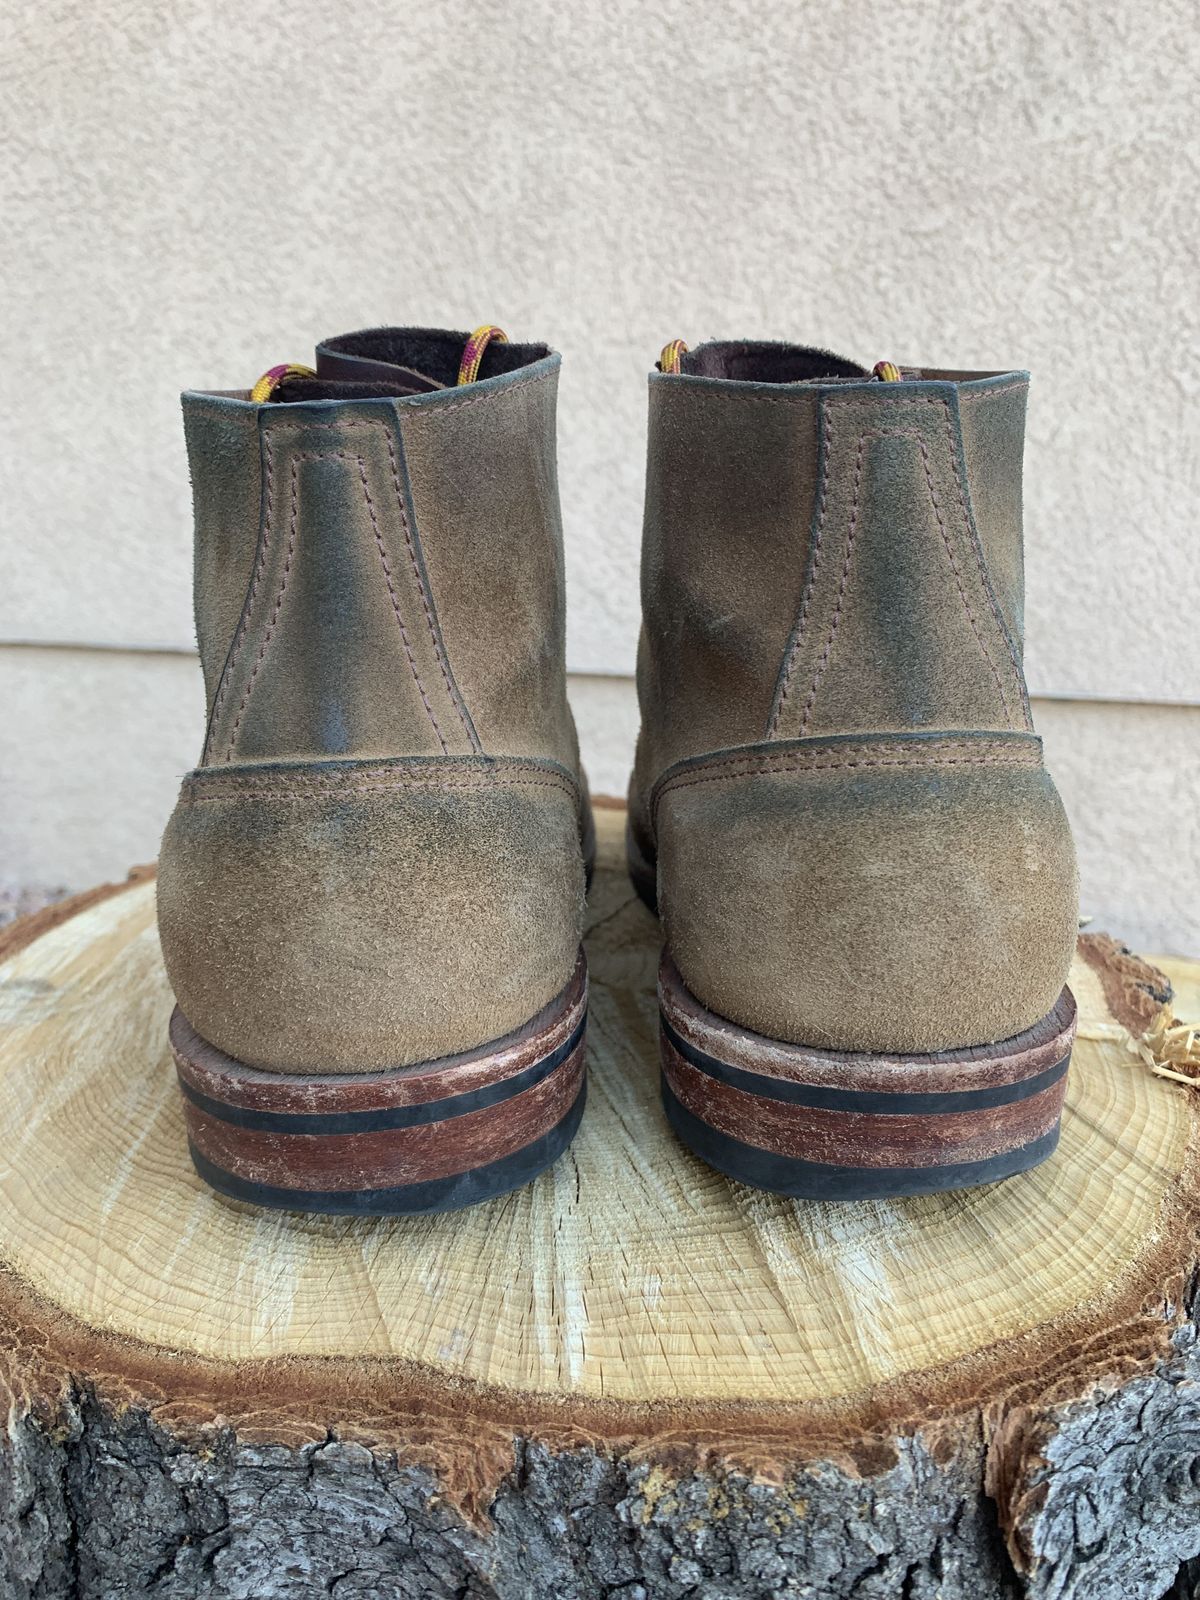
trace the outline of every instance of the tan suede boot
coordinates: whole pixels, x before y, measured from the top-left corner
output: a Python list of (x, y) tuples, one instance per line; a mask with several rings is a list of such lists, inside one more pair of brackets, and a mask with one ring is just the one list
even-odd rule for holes
[(509, 345), (502, 335), (387, 328), (335, 339), (318, 351), (318, 370), (275, 368), (248, 394), (186, 394), (182, 400), (195, 499), (197, 629), (210, 718), (200, 766), (186, 778), (162, 844), (158, 898), (162, 948), (178, 1004), (170, 1029), (197, 1170), (216, 1189), (260, 1204), (340, 1213), (454, 1209), (531, 1179), (566, 1148), (582, 1115), (586, 974), (580, 949), (589, 811), (565, 689), (563, 564), (554, 443), (558, 357), (543, 346)]
[(820, 351), (782, 345), (715, 343), (692, 351), (669, 345), (651, 381), (639, 684), (642, 726), (630, 799), (629, 864), (637, 888), (661, 910), (666, 945), (661, 980), (663, 1092), (668, 1116), (680, 1138), (716, 1168), (760, 1188), (820, 1198), (905, 1194), (988, 1182), (1043, 1161), (1056, 1144), (1076, 1010), (1065, 981), (1075, 939), (1077, 892), (1072, 836), (1032, 727), (1022, 665), (1022, 453), (1027, 375), (863, 368)]

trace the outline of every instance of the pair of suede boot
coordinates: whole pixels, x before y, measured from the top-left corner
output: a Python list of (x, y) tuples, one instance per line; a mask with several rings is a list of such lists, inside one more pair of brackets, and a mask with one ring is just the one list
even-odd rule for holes
[[(583, 1115), (587, 978), (580, 940), (593, 830), (564, 675), (565, 592), (555, 453), (556, 353), (500, 334), (381, 328), (328, 340), (309, 368), (273, 368), (251, 392), (183, 396), (196, 517), (195, 616), (209, 712), (202, 762), (185, 780), (160, 853), (158, 922), (177, 1006), (170, 1029), (197, 1170), (218, 1190), (268, 1206), (346, 1212), (450, 1210), (526, 1182), (563, 1152)], [(1022, 665), (1021, 468), (1027, 375), (862, 367), (812, 348), (743, 342), (667, 347), (651, 380), (638, 684), (642, 723), (629, 798), (629, 871), (663, 921), (662, 1070), (665, 1114), (688, 1146), (730, 1176), (783, 1193), (824, 1198), (900, 1194), (989, 1182), (1044, 1160), (1057, 1138), (1075, 1015), (1066, 979), (1077, 919), (1073, 842), (1031, 723)]]

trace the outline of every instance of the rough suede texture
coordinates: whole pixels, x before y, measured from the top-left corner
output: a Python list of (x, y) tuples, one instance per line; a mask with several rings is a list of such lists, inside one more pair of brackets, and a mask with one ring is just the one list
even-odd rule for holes
[(395, 405), (384, 399), (346, 403), (256, 407), (263, 463), (262, 526), (254, 574), (213, 711), (207, 760), (251, 761), (306, 756), (468, 753), (479, 748), (451, 669), (430, 597), (418, 539), (407, 512)]
[(576, 790), (570, 774), (547, 766), (469, 758), (213, 768), (189, 778), (165, 835), (158, 889), (158, 916), (167, 969), (181, 1009), (208, 1041), (247, 1064), (290, 1072), (350, 1072), (406, 1065), (477, 1046), (522, 1025), (566, 985), (576, 962), (583, 883)]
[(816, 481), (818, 395), (812, 388), (786, 389), (685, 378), (652, 376), (641, 582), (643, 617), (637, 671), (642, 720), (630, 793), (630, 824), (639, 840), (649, 843), (645, 806), (652, 784), (662, 771), (683, 757), (761, 737), (769, 718), (780, 666), (801, 598)]
[(996, 601), (972, 515), (959, 437), (956, 385), (907, 383), (850, 386), (820, 395), (819, 433), (820, 467), (803, 598), (766, 734), (786, 738), (855, 731), (934, 729), (1028, 729), (1029, 723), (1018, 652)]
[(1011, 635), (1021, 643), (1024, 638), (1023, 484), (1022, 465), (1028, 383), (1024, 374), (991, 382), (962, 384), (958, 389), (960, 424), (971, 499), (990, 577)]
[[(561, 533), (554, 468), (554, 383), (558, 358), (539, 358), (464, 389), (389, 398), (330, 380), (307, 402), (252, 405), (242, 396), (184, 396), (196, 508), (196, 610), (211, 713), (202, 766), (186, 782), (163, 841), (158, 884), (164, 956), (182, 1009), (199, 1034), (241, 1061), (281, 1071), (352, 1071), (409, 1064), (485, 1044), (526, 1023), (570, 980), (584, 915), (581, 838), (589, 822), (565, 686)], [(420, 487), (415, 494), (405, 451), (409, 425)], [(449, 335), (432, 333), (429, 347), (443, 354)], [(363, 336), (367, 352), (378, 349), (379, 330)]]
[(194, 584), (195, 624), (209, 713), (244, 603), (255, 558), (261, 498), (260, 451), (256, 409), (223, 396), (192, 394), (183, 396), (184, 428), (194, 500)]
[(1033, 738), (1018, 738), (1012, 753), (995, 739), (946, 739), (780, 742), (690, 765), (665, 785), (656, 802), (660, 906), (668, 945), (688, 988), (716, 1013), (771, 1037), (851, 1051), (926, 1052), (1005, 1039), (1043, 1017), (1060, 995), (1076, 934), (1074, 858), (1066, 820)]
[[(1032, 1026), (1054, 1004), (1068, 971), (1077, 911), (1074, 857), (1068, 825), (1030, 729), (1022, 663), (1021, 461), (1026, 377), (908, 372), (904, 383), (756, 381), (752, 360), (744, 380), (652, 377), (639, 678), (642, 727), (629, 803), (634, 852), (654, 863), (667, 943), (686, 984), (709, 1009), (772, 1037), (846, 1050), (920, 1052), (990, 1043)], [(879, 744), (888, 754), (848, 759)]]
[(449, 391), (418, 404), (397, 407), (416, 523), (425, 551), (431, 589), (450, 658), (484, 748), (500, 753), (550, 755), (574, 769), (578, 761), (576, 734), (564, 691), (565, 589), (555, 447), (558, 356), (535, 363), (504, 383), (477, 384), (460, 393)]

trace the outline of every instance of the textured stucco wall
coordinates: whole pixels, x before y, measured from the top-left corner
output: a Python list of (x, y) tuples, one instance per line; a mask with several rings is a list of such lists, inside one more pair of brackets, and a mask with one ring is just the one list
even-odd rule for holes
[[(569, 553), (571, 666), (583, 675), (628, 674), (634, 651), (646, 371), (665, 338), (745, 333), (817, 341), (855, 356), (1033, 369), (1028, 480), (1029, 661), (1035, 693), (1088, 699), (1200, 704), (1200, 565), (1196, 540), (1198, 343), (1195, 88), (1200, 69), (1193, 7), (1167, 0), (991, 6), (984, 0), (831, 0), (823, 5), (614, 0), (607, 6), (431, 0), (416, 6), (296, 0), (285, 10), (217, 0), (164, 8), (143, 0), (47, 1), (0, 14), (0, 264), (6, 343), (0, 375), (0, 643), (190, 648), (190, 528), (177, 392), (184, 385), (236, 386), (335, 329), (391, 320), (468, 326), (487, 319), (564, 349), (561, 472)], [(0, 757), (42, 784), (42, 824), (78, 782), (68, 712), (47, 680), (44, 714), (16, 746), (11, 718)], [(1118, 852), (1134, 832), (1195, 838), (1190, 798), (1165, 784), (1102, 824)], [(111, 843), (120, 804), (142, 781), (136, 752), (81, 825)], [(9, 822), (0, 874), (12, 876), (31, 837)], [(1135, 802), (1117, 790), (1097, 798), (1098, 815)], [(1200, 901), (1196, 863), (1179, 868)]]
[(562, 428), (573, 600), (572, 663), (579, 671), (627, 670), (633, 657), (645, 373), (666, 338), (743, 332), (797, 336), (858, 356), (1032, 368), (1029, 646), (1038, 690), (1200, 700), (1200, 659), (1164, 621), (1200, 613), (1200, 568), (1194, 543), (1198, 346), (1194, 8), (1185, 3), (992, 5), (986, 0), (839, 0), (826, 4), (615, 4), (296, 1), (284, 10), (213, 0), (185, 6), (53, 1), (7, 10), (3, 118), (6, 433), (0, 499), (8, 529), (0, 624), (6, 636), (184, 644), (190, 641), (186, 496), (175, 396), (185, 384), (239, 385), (337, 327), (400, 319), (471, 326), (489, 318), (566, 350)]

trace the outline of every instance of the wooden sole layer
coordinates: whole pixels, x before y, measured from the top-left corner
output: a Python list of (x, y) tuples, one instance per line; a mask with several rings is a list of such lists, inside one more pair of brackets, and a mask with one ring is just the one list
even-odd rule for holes
[(883, 1055), (829, 1052), (765, 1038), (708, 1011), (689, 993), (669, 957), (664, 957), (659, 980), (663, 1101), (668, 1120), (679, 1138), (705, 1161), (732, 1178), (772, 1192), (815, 1199), (861, 1199), (974, 1187), (1029, 1169), (1048, 1158), (1057, 1143), (1076, 1017), (1075, 1001), (1066, 987), (1048, 1016), (1032, 1028), (998, 1044), (923, 1055)]
[(211, 1187), (234, 1198), (271, 1208), (341, 1214), (421, 1213), (453, 1210), (494, 1197), (531, 1180), (563, 1154), (578, 1126), (585, 1103), (586, 966), (581, 952), (572, 980), (553, 1002), (521, 1029), (476, 1050), (394, 1070), (360, 1074), (286, 1074), (247, 1067), (201, 1039), (177, 1007), (170, 1023), (170, 1039), (184, 1101), (189, 1144), (196, 1171)]

